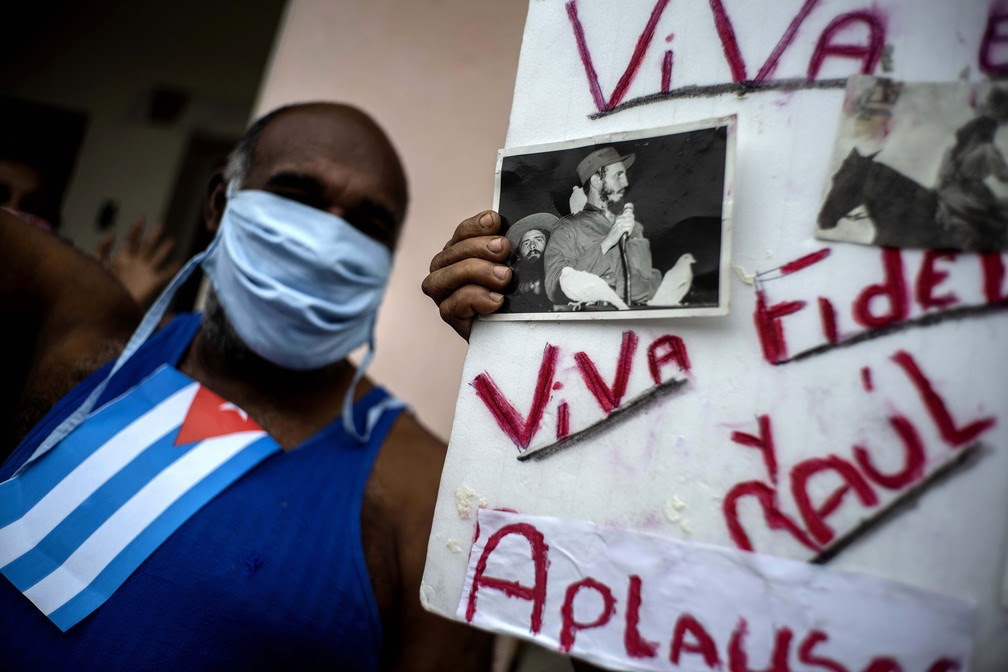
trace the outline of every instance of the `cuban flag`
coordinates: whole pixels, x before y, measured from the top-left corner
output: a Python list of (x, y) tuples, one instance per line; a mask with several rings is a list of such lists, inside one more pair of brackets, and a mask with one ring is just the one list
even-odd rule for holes
[(156, 548), (202, 506), (261, 461), (281, 447), (243, 411), (171, 367), (163, 366), (127, 393), (99, 409), (26, 471), (0, 484), (0, 572), (64, 632), (100, 606)]

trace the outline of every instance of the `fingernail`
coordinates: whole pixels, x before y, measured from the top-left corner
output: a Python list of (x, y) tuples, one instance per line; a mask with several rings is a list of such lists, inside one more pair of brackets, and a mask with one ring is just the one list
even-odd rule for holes
[(488, 246), (491, 251), (496, 253), (502, 251), (503, 247), (503, 237), (496, 237), (489, 242)]
[(493, 224), (493, 219), (491, 213), (486, 213), (481, 216), (479, 221), (482, 226), (487, 227), (491, 227)]
[(498, 265), (493, 268), (493, 272), (496, 277), (502, 280), (506, 279), (510, 273), (510, 269), (506, 266)]
[(489, 295), (491, 299), (495, 302), (500, 303), (503, 299), (503, 295), (499, 293), (495, 292), (490, 292)]

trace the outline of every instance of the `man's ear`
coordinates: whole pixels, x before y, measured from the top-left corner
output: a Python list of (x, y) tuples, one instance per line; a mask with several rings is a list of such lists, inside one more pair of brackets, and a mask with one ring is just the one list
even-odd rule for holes
[(592, 189), (596, 191), (600, 191), (603, 183), (602, 178), (597, 172), (593, 173), (589, 180), (589, 184)]
[(212, 176), (207, 187), (206, 199), (204, 203), (203, 214), (204, 224), (206, 228), (212, 235), (216, 235), (220, 221), (227, 203), (227, 185), (222, 171), (218, 170)]

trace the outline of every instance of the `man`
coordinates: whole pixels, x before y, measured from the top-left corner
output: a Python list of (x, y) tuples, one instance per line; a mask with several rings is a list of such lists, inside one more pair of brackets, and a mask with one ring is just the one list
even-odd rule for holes
[[(132, 517), (101, 525), (84, 540), (91, 511), (74, 509), (43, 538), (38, 531), (37, 508), (12, 524), (13, 512), (43, 474), (73, 456), (63, 448), (90, 449), (88, 431), (112, 435), (101, 448), (120, 440), (100, 423), (125, 405), (150, 403), (135, 392), (168, 375), (196, 395), (183, 422), (156, 442), (169, 465), (148, 484), (157, 488), (190, 474), (180, 465), (202, 445), (250, 435), (265, 455), (203, 504), (181, 522), (170, 507), (68, 602), (52, 604), (50, 583), (82, 560), (73, 554), (58, 568), (16, 559), (0, 563), (0, 654), (5, 669), (278, 669), (403, 670), (486, 669), (489, 637), (428, 613), (420, 606), (420, 583), (444, 447), (384, 392), (356, 373), (344, 354), (372, 338), (375, 315), (407, 205), (407, 189), (400, 161), (382, 130), (364, 112), (342, 105), (318, 103), (284, 107), (253, 124), (236, 149), (225, 175), (215, 175), (208, 188), (207, 223), (220, 232), (202, 262), (215, 289), (205, 318), (182, 314), (148, 338), (131, 357), (120, 357), (127, 339), (142, 340), (145, 328), (135, 303), (100, 265), (58, 240), (0, 213), (0, 247), (6, 254), (0, 289), (11, 323), (33, 335), (30, 349), (10, 356), (31, 359), (31, 372), (20, 382), (19, 428), (7, 436), (0, 476), (0, 557), (32, 535), (44, 546), (52, 535), (102, 554), (110, 544), (90, 544), (133, 524)], [(134, 475), (154, 468), (136, 459), (96, 486), (95, 498), (135, 487)], [(199, 397), (211, 400), (202, 412), (242, 430), (198, 427), (209, 439), (182, 438)], [(54, 430), (73, 424), (88, 392), (102, 389), (93, 415), (40, 456)], [(106, 597), (107, 578), (142, 549), (147, 557)], [(145, 533), (163, 523), (178, 524), (165, 540), (150, 550)], [(105, 600), (75, 622), (78, 603)], [(123, 441), (106, 459), (117, 460), (136, 443)], [(204, 497), (206, 480), (177, 498)], [(80, 570), (64, 582), (76, 591), (86, 579)], [(146, 494), (143, 488), (121, 505), (124, 511)], [(14, 525), (23, 533), (10, 539), (3, 534)], [(120, 356), (113, 374), (102, 366)], [(155, 496), (150, 505), (175, 506)]]
[(560, 285), (561, 273), (565, 267), (593, 274), (603, 279), (627, 305), (642, 304), (651, 299), (662, 280), (661, 273), (652, 267), (650, 243), (643, 235), (643, 226), (634, 219), (632, 204), (622, 202), (629, 183), (626, 172), (636, 159), (634, 154), (622, 156), (612, 146), (591, 151), (578, 165), (577, 172), (587, 200), (582, 210), (566, 217), (558, 223), (545, 254), (547, 295), (557, 304), (572, 302), (574, 297), (567, 297)]
[(559, 218), (549, 213), (536, 213), (522, 218), (510, 226), (505, 235), (514, 253), (511, 265), (514, 273), (512, 282), (513, 290), (508, 297), (508, 306), (511, 312), (544, 312), (553, 310), (553, 303), (546, 295), (543, 256), (550, 236)]
[(997, 87), (992, 89), (976, 117), (959, 128), (955, 134), (955, 143), (942, 157), (936, 188), (938, 199), (936, 218), (938, 224), (953, 235), (957, 246), (967, 250), (998, 250), (1008, 246), (1008, 207), (988, 185), (993, 182), (1008, 183), (1008, 163), (995, 143), (995, 134), (1008, 119), (1008, 90)]

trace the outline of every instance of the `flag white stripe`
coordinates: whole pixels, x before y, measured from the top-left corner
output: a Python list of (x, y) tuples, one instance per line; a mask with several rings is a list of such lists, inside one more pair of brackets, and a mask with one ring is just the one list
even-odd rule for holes
[(4, 566), (33, 548), (85, 500), (138, 455), (149, 447), (154, 437), (159, 437), (180, 424), (193, 400), (199, 385), (194, 382), (173, 394), (125, 427), (97, 449), (69, 473), (23, 516), (0, 529), (0, 567)]
[(89, 585), (124, 548), (179, 498), (220, 466), (248, 445), (264, 436), (262, 431), (244, 432), (206, 440), (161, 472), (116, 511), (55, 570), (23, 593), (47, 616), (66, 603)]

